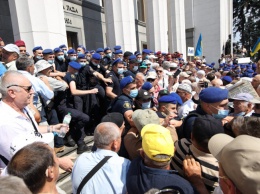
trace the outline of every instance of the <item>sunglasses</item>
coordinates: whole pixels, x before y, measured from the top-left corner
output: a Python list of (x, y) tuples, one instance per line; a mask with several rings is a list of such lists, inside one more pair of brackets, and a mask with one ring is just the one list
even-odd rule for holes
[(148, 82), (154, 82), (156, 80), (154, 79), (147, 79)]
[(157, 73), (160, 72), (160, 73), (164, 71), (161, 70), (158, 70), (156, 71)]
[(27, 86), (15, 85), (11, 85), (6, 87), (9, 88), (13, 86), (21, 87), (22, 88), (26, 91), (27, 91), (28, 94), (31, 90), (32, 88), (32, 84), (31, 86)]

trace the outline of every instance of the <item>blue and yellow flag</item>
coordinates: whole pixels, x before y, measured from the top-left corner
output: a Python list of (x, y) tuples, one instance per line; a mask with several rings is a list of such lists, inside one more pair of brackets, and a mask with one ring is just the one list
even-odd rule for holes
[(253, 48), (251, 52), (250, 53), (251, 57), (252, 56), (257, 53), (260, 49), (260, 39), (259, 37)]
[(202, 56), (202, 35), (200, 34), (197, 44), (195, 54), (195, 56)]

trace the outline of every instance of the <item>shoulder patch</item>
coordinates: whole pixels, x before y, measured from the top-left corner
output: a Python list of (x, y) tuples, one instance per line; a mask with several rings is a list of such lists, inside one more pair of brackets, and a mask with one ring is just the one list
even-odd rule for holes
[(71, 78), (74, 79), (76, 78), (74, 74), (71, 74)]
[(126, 108), (131, 108), (131, 104), (128, 102), (124, 102), (123, 107)]

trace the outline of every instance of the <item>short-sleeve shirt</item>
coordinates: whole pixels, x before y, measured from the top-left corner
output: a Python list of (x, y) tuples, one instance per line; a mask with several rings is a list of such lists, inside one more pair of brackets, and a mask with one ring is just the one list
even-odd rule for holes
[(107, 74), (106, 78), (108, 78), (112, 80), (113, 81), (112, 83), (108, 83), (107, 87), (111, 87), (113, 88), (112, 92), (118, 96), (121, 94), (120, 83), (118, 77), (115, 73), (116, 72), (111, 71)]
[[(75, 75), (70, 73), (71, 72), (67, 72), (64, 78), (63, 79), (67, 82), (68, 86), (73, 80), (76, 84), (76, 77)], [(66, 91), (67, 97), (67, 103), (73, 104), (74, 102), (74, 98), (72, 94), (71, 93), (70, 89), (69, 87)]]

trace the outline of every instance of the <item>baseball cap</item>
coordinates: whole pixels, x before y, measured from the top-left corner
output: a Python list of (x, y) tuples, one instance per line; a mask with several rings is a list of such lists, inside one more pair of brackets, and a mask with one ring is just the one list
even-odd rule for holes
[(150, 124), (160, 124), (160, 120), (158, 116), (155, 111), (149, 109), (141, 110), (143, 109), (138, 109), (134, 111), (132, 117), (134, 123), (139, 132), (140, 132), (145, 125)]
[(124, 118), (122, 114), (117, 112), (111, 112), (113, 113), (109, 113), (102, 118), (101, 121), (102, 122), (110, 122), (114, 123), (120, 128), (122, 125), (124, 121)]
[(50, 65), (46, 60), (40, 60), (35, 63), (36, 71), (38, 73), (50, 67), (52, 67), (51, 63)]
[(259, 163), (260, 159), (260, 153), (259, 149), (260, 139), (252, 136), (244, 135), (239, 135), (238, 137), (234, 138), (228, 135), (224, 134), (218, 134), (213, 136), (210, 140), (208, 145), (210, 151), (215, 158), (220, 162), (223, 169), (225, 173), (232, 181), (239, 190), (243, 193), (249, 193), (251, 194), (256, 193), (260, 193), (260, 189), (259, 185), (260, 179), (260, 167)]
[[(142, 148), (146, 155), (151, 159), (158, 162), (164, 162), (169, 161), (174, 154), (174, 144), (169, 130), (165, 128), (158, 124), (148, 124), (143, 127), (141, 131), (142, 143)], [(157, 157), (157, 155), (165, 155), (165, 157)]]
[(151, 99), (151, 96), (147, 90), (141, 89), (138, 91), (138, 95), (136, 97), (137, 101), (139, 99), (146, 100)]
[(7, 44), (7, 45), (3, 47), (3, 49), (9, 52), (16, 52), (19, 56), (20, 52), (18, 46), (14, 44)]
[(240, 93), (234, 96), (235, 97), (230, 98), (230, 101), (239, 100), (249, 102), (252, 100), (253, 100), (254, 97), (250, 94), (248, 93)]
[(191, 94), (192, 93), (192, 89), (190, 85), (185, 83), (183, 83), (179, 85), (178, 88), (179, 89), (187, 92)]
[(190, 76), (185, 72), (182, 72), (178, 75), (181, 77), (186, 77), (186, 78)]
[(152, 71), (151, 71), (147, 73), (147, 75), (146, 79), (156, 79), (157, 77), (157, 76), (156, 72)]

